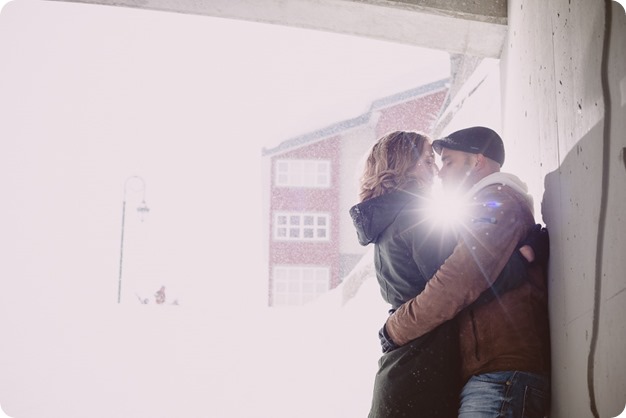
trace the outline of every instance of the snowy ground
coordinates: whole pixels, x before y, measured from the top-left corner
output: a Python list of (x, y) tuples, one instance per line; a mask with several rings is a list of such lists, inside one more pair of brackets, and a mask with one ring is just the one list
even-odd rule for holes
[(136, 305), (113, 305), (110, 309), (74, 311), (56, 310), (53, 302), (37, 313), (30, 312), (19, 321), (14, 317), (4, 322), (21, 325), (4, 327), (0, 387), (2, 408), (12, 417), (78, 418), (207, 417), (276, 418), (363, 417), (367, 415), (379, 349), (376, 333), (386, 315), (386, 306), (381, 303), (375, 280), (367, 280), (360, 290), (358, 296), (342, 307), (340, 288), (306, 308), (248, 310), (235, 304), (230, 311), (214, 312), (182, 306)]

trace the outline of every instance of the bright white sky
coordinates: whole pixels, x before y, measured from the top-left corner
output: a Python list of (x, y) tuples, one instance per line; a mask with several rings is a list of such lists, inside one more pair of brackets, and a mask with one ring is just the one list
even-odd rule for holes
[[(142, 49), (153, 65), (152, 71), (141, 75), (146, 83), (164, 79), (170, 76), (180, 77), (178, 65), (184, 66), (189, 81), (205, 73), (202, 84), (195, 85), (203, 102), (188, 102), (180, 105), (202, 108), (212, 123), (221, 125), (244, 124), (253, 126), (257, 136), (248, 140), (268, 147), (286, 139), (365, 112), (372, 100), (448, 76), (449, 64), (447, 53), (351, 36), (339, 36), (329, 33), (247, 22), (188, 15), (174, 16), (170, 13), (152, 12), (96, 6), (102, 22), (115, 22), (115, 30), (107, 33), (107, 37), (124, 37), (130, 52), (138, 54)], [(81, 25), (71, 21), (70, 26), (80, 31)], [(135, 63), (142, 58), (129, 56), (129, 61)], [(57, 5), (55, 9), (77, 5)], [(156, 52), (153, 48), (161, 48), (161, 55)], [(96, 24), (87, 16), (90, 25)]]
[[(140, 76), (145, 83), (164, 82), (169, 76), (180, 77), (179, 66), (184, 66), (187, 80), (180, 80), (182, 87), (197, 88), (198, 94), (182, 105), (204, 111), (217, 133), (234, 125), (246, 124), (247, 142), (270, 147), (286, 139), (365, 112), (373, 100), (431, 81), (447, 77), (449, 73), (448, 53), (350, 36), (339, 36), (329, 33), (247, 22), (188, 15), (174, 16), (168, 13), (96, 6), (101, 24), (115, 22), (115, 30), (107, 32), (111, 46), (118, 39), (126, 44), (129, 62), (135, 63), (143, 58), (136, 56), (143, 52), (150, 60), (151, 70), (139, 75), (131, 72), (129, 77)], [(185, 86), (185, 81), (196, 80), (204, 74), (201, 85)], [(55, 9), (66, 7), (77, 8), (75, 4), (55, 4)], [(68, 25), (76, 30), (84, 29), (76, 21)], [(99, 24), (87, 17), (88, 25)], [(75, 40), (77, 49), (86, 47)], [(158, 46), (162, 53), (152, 50)], [(51, 6), (49, 13), (55, 13)]]

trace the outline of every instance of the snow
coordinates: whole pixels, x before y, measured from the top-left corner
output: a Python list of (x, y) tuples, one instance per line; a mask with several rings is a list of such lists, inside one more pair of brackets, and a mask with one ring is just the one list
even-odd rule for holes
[(13, 319), (3, 319), (3, 342), (1, 400), (6, 412), (14, 417), (215, 417), (277, 418), (284, 417), (340, 417), (365, 416), (368, 409), (379, 350), (377, 331), (384, 321), (386, 314), (374, 277), (369, 277), (361, 286), (357, 295), (345, 304), (341, 304), (341, 287), (306, 307), (250, 310), (235, 303), (226, 311), (181, 306), (128, 304), (94, 307), (87, 303), (61, 307), (53, 300), (39, 300), (38, 306), (21, 304), (2, 311)]

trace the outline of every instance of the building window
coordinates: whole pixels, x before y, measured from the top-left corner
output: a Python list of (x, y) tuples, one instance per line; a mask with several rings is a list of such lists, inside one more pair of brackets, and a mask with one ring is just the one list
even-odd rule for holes
[(327, 241), (329, 238), (329, 231), (330, 223), (328, 214), (312, 213), (289, 213), (281, 212), (275, 214), (274, 225), (274, 236), (276, 240), (311, 241)]
[(326, 160), (277, 160), (275, 168), (276, 182), (276, 187), (293, 187), (326, 188), (330, 187), (330, 161)]
[(272, 290), (273, 300), (272, 306), (297, 306), (302, 305), (316, 298), (320, 295), (326, 293), (329, 289), (330, 275), (330, 271), (328, 267), (306, 266), (292, 266), (278, 265), (273, 267), (273, 292)]

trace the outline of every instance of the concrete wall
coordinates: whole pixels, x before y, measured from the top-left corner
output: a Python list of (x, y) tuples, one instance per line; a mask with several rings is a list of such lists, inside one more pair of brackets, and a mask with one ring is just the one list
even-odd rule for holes
[[(602, 1), (588, 0), (572, 2), (568, 0), (540, 1), (509, 0), (509, 33), (502, 56), (503, 126), (509, 152), (520, 156), (528, 168), (524, 178), (535, 189), (543, 189), (542, 214), (551, 236), (550, 293), (553, 364), (553, 417), (614, 417), (623, 411), (626, 400), (626, 359), (623, 355), (626, 341), (626, 273), (626, 233), (626, 169), (624, 158), (626, 143), (626, 19), (623, 8), (616, 3), (612, 3), (610, 42), (605, 50), (605, 7)], [(603, 53), (607, 53), (606, 66), (603, 62)], [(611, 95), (604, 95), (607, 85)]]

